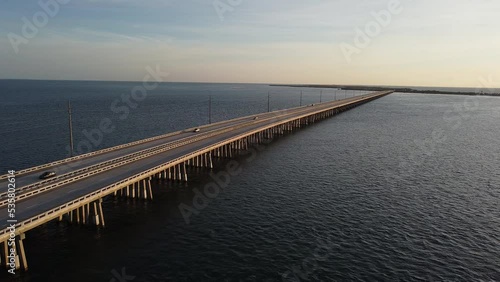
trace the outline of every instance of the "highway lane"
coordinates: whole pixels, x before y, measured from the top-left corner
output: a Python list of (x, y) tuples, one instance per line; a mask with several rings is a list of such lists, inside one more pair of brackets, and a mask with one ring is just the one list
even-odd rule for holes
[[(71, 172), (94, 165), (113, 159), (121, 157), (157, 146), (177, 141), (184, 138), (193, 137), (200, 135), (191, 130), (177, 131), (171, 136), (127, 147), (77, 160), (36, 171), (16, 176), (16, 184), (17, 188), (21, 188), (25, 186), (40, 182), (39, 175), (44, 171), (54, 170), (59, 175)], [(276, 112), (269, 113), (263, 113), (221, 122), (211, 125), (206, 125), (202, 127), (202, 133), (207, 131), (221, 129), (245, 123), (251, 121), (256, 116), (260, 118), (265, 118), (276, 114)], [(0, 187), (7, 187), (7, 179), (0, 180)]]
[[(119, 160), (108, 160), (104, 163), (99, 163), (100, 171), (95, 168), (93, 168), (90, 172), (87, 167), (84, 172), (79, 171), (78, 175), (84, 175), (86, 172), (85, 177), (89, 177), (91, 173), (92, 174), (103, 173), (101, 170), (108, 170), (117, 166), (113, 164), (118, 164), (123, 165), (128, 162), (133, 161), (144, 154), (144, 157), (147, 157), (156, 152), (160, 153), (166, 149), (171, 150), (172, 144), (167, 142), (168, 145), (163, 144), (160, 146), (161, 148), (154, 147), (146, 151), (150, 152), (146, 156), (145, 152), (138, 152), (137, 156), (133, 160), (132, 156), (127, 155)], [(42, 186), (37, 186), (28, 190), (23, 190), (22, 192), (18, 192), (17, 196), (27, 193), (30, 191), (35, 191), (39, 190), (43, 188), (45, 193), (45, 187), (52, 189), (58, 189), (62, 184), (56, 184), (58, 183), (62, 183), (61, 179), (50, 179), (50, 183), (46, 183)], [(303, 107), (299, 107), (288, 110), (282, 110), (280, 111), (262, 114), (259, 116), (263, 119), (279, 115), (288, 114), (301, 111), (308, 110)], [(216, 133), (222, 130), (216, 129), (209, 131), (207, 129), (206, 134), (199, 134), (193, 136), (197, 136), (196, 139), (204, 138), (205, 135), (208, 137), (214, 134), (210, 132), (214, 132)], [(253, 118), (249, 119), (248, 118), (238, 119), (242, 121), (237, 125), (239, 126), (245, 123), (252, 122)], [(73, 175), (64, 177), (73, 182), (81, 179), (75, 177), (74, 173)], [(230, 129), (234, 130), (234, 125), (230, 123), (231, 126), (220, 127), (225, 130)], [(184, 140), (181, 142), (193, 142), (194, 140), (187, 138), (183, 138), (189, 141)], [(336, 103), (334, 102), (329, 102), (321, 105), (322, 107), (326, 107), (331, 103)], [(38, 195), (38, 193), (30, 195), (33, 197)], [(175, 144), (175, 146), (179, 146), (181, 144)], [(67, 185), (67, 181), (63, 184)], [(7, 204), (7, 200), (3, 203)], [(17, 199), (18, 202), (22, 199)], [(22, 198), (25, 200), (25, 197)], [(94, 173), (91, 171), (95, 171)]]
[[(144, 150), (157, 146), (177, 141), (184, 138), (193, 137), (199, 135), (189, 130), (185, 130), (171, 133), (171, 136), (167, 136), (163, 138), (107, 152), (62, 164), (60, 164), (47, 168), (15, 176), (17, 189), (21, 190), (24, 186), (40, 183), (39, 175), (44, 171), (52, 170), (56, 172), (59, 177), (57, 180), (61, 180), (61, 175), (92, 166), (117, 158), (123, 157)], [(285, 111), (291, 111), (303, 108), (302, 106), (294, 108), (276, 111), (269, 113), (263, 113), (246, 117), (242, 117), (226, 121), (219, 122), (212, 125), (205, 125), (201, 127), (203, 132), (225, 128), (238, 125), (250, 121), (256, 116), (260, 118), (264, 118), (281, 113)], [(0, 179), (0, 187), (7, 187), (7, 179)], [(46, 183), (55, 183), (55, 178), (43, 181)], [(334, 103), (336, 101), (329, 101), (322, 104)]]
[[(255, 124), (248, 125), (239, 129), (173, 149), (163, 153), (147, 158), (110, 170), (105, 173), (98, 174), (47, 192), (17, 203), (16, 216), (19, 222), (63, 204), (71, 200), (84, 195), (133, 175), (176, 158), (190, 153), (196, 150), (243, 133), (271, 124), (283, 118), (278, 116), (271, 120), (263, 122), (256, 121)], [(325, 103), (314, 107), (310, 107), (304, 110), (311, 111), (328, 106), (329, 108), (334, 104), (340, 104), (350, 100), (358, 100), (360, 97), (349, 99), (332, 103)], [(6, 228), (7, 213), (6, 208), (0, 209), (0, 228)], [(288, 115), (295, 115), (294, 110)]]

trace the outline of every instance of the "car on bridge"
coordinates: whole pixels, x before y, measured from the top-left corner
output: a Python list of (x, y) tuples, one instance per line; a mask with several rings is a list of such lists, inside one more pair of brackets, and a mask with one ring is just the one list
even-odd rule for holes
[(194, 132), (199, 132), (200, 130), (200, 128), (197, 128), (192, 131)]
[(38, 177), (41, 179), (46, 179), (51, 178), (56, 176), (56, 172), (52, 171), (48, 171), (46, 172), (45, 172)]

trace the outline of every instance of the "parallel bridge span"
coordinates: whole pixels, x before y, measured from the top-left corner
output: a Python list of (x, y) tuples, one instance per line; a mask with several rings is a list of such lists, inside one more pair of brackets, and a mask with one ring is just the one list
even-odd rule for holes
[[(394, 91), (384, 91), (351, 98), (238, 118), (200, 127), (201, 131), (197, 133), (193, 132), (194, 128), (142, 140), (51, 163), (16, 172), (16, 213), (15, 232), (11, 232), (9, 218), (7, 193), (0, 193), (0, 263), (8, 267), (9, 238), (14, 237), (16, 254), (15, 260), (16, 268), (29, 269), (23, 243), (26, 232), (45, 223), (56, 219), (85, 224), (105, 225), (102, 209), (103, 198), (109, 195), (134, 198), (153, 199), (151, 179), (168, 179), (182, 181), (188, 181), (187, 166), (213, 168), (213, 158), (231, 158), (236, 152), (247, 149), (254, 144), (258, 144), (270, 138), (332, 116), (349, 109), (392, 93)], [(59, 176), (48, 180), (39, 180), (38, 176), (42, 170), (56, 170)], [(8, 178), (3, 174), (0, 178), (0, 187), (7, 187)]]

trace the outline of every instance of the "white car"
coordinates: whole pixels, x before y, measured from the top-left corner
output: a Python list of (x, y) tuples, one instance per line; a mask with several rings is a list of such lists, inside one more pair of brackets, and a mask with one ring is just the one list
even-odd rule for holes
[(194, 132), (199, 132), (200, 130), (200, 128), (197, 128), (192, 131)]

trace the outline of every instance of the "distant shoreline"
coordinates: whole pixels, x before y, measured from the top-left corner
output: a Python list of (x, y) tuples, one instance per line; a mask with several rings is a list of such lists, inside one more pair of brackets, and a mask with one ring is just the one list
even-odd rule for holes
[(473, 92), (457, 92), (434, 90), (420, 90), (411, 88), (403, 87), (389, 87), (367, 86), (353, 86), (331, 85), (304, 85), (282, 84), (269, 84), (269, 86), (293, 87), (302, 88), (337, 88), (341, 90), (362, 91), (381, 91), (394, 90), (397, 92), (408, 93), (431, 94), (454, 95), (482, 96), (491, 96), (500, 97), (500, 93), (496, 93), (480, 92), (481, 93)]

